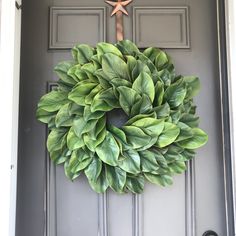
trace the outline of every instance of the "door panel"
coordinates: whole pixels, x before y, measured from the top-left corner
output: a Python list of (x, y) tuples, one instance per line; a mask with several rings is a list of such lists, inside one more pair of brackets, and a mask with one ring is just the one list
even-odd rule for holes
[[(18, 184), (17, 221), (17, 236), (43, 236), (45, 231), (47, 236), (70, 236), (75, 235), (98, 236), (152, 236), (156, 235), (167, 236), (200, 236), (208, 229), (215, 230), (219, 235), (226, 236), (226, 225), (224, 191), (224, 181), (220, 105), (220, 94), (218, 60), (216, 5), (216, 0), (148, 0), (144, 1), (136, 0), (127, 8), (131, 17), (124, 17), (125, 31), (126, 38), (135, 40), (140, 47), (152, 46), (163, 47), (172, 57), (178, 74), (199, 76), (202, 84), (202, 89), (195, 101), (198, 106), (197, 112), (201, 118), (201, 126), (209, 135), (209, 141), (207, 145), (198, 151), (195, 161), (189, 163), (186, 174), (175, 177), (173, 186), (165, 188), (147, 184), (143, 195), (137, 196), (131, 194), (123, 195), (118, 195), (110, 191), (104, 195), (95, 194), (90, 188), (84, 175), (72, 183), (64, 176), (62, 167), (52, 165), (45, 153), (46, 130), (44, 126), (36, 121), (35, 114), (36, 106), (39, 99), (47, 90), (47, 84), (55, 85), (56, 77), (52, 69), (59, 61), (72, 59), (68, 48), (78, 40), (82, 43), (89, 43), (93, 45), (102, 40), (115, 43), (115, 18), (109, 16), (111, 9), (105, 6), (104, 1), (50, 0), (41, 1), (33, 0), (23, 0), (21, 77)], [(49, 7), (53, 7), (49, 18)]]

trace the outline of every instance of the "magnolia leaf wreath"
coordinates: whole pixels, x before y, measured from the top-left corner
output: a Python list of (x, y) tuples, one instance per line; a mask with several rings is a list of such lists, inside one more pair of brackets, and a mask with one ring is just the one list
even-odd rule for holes
[[(76, 45), (72, 50), (74, 60), (60, 63), (55, 67), (55, 71), (59, 78), (58, 87), (42, 97), (38, 103), (37, 116), (38, 120), (47, 124), (50, 131), (47, 141), (47, 148), (53, 161), (57, 164), (64, 164), (65, 173), (72, 181), (84, 172), (93, 190), (102, 194), (109, 187), (116, 192), (121, 193), (128, 192), (139, 193), (143, 192), (145, 180), (163, 186), (172, 184), (172, 176), (186, 171), (186, 162), (195, 156), (195, 150), (207, 142), (208, 136), (204, 131), (198, 128), (199, 118), (195, 115), (196, 107), (193, 102), (193, 98), (198, 92), (200, 88), (199, 78), (192, 76), (176, 76), (174, 67), (169, 56), (161, 50), (151, 47), (141, 52), (133, 42), (125, 40), (114, 45), (102, 42), (97, 44), (96, 49), (84, 44)], [(124, 122), (116, 125), (111, 121), (110, 116)]]

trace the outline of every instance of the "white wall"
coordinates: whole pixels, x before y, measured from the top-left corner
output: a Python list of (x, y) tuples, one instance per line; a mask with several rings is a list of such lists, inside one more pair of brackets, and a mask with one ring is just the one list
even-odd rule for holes
[(15, 236), (15, 215), (16, 197), (17, 155), (18, 116), (19, 86), (19, 76), (20, 34), (21, 12), (15, 9), (15, 0), (1, 0), (1, 10), (0, 43), (0, 119), (1, 129), (0, 142), (0, 187), (1, 191), (0, 198), (0, 236)]

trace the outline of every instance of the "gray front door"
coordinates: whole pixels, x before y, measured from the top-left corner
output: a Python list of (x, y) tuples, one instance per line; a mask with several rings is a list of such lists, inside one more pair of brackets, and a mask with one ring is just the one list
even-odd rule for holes
[(226, 221), (224, 191), (223, 155), (222, 142), (220, 106), (220, 86), (218, 62), (216, 0), (135, 0), (128, 8), (130, 16), (124, 19), (126, 37), (136, 42), (140, 48), (155, 46), (164, 48), (172, 57), (178, 73), (185, 75), (196, 75), (200, 77), (202, 85), (201, 93), (195, 100), (198, 106), (198, 113), (201, 118), (200, 126), (209, 133), (209, 141), (207, 145), (198, 151), (195, 161), (189, 163), (188, 170), (185, 175), (180, 175), (175, 178), (173, 186), (165, 188), (147, 184), (143, 195), (118, 195), (110, 191), (104, 195), (98, 195), (91, 190), (85, 178), (81, 177), (72, 183), (65, 178), (62, 167), (54, 167), (48, 159), (45, 146), (46, 134), (46, 128), (36, 120), (35, 113), (38, 100), (57, 79), (53, 72), (53, 67), (60, 61), (71, 59), (69, 48), (77, 42), (94, 45), (100, 41), (115, 42), (115, 18), (109, 18), (111, 9), (101, 0), (24, 0), (23, 2), (20, 107), (18, 186), (16, 236), (25, 236), (135, 236), (202, 236), (205, 231), (214, 230), (220, 236), (226, 236)]

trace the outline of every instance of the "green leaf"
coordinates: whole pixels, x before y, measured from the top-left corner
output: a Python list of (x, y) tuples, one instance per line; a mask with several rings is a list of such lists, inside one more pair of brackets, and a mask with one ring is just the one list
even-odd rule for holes
[(158, 56), (161, 51), (160, 49), (152, 47), (148, 47), (150, 48), (145, 49), (143, 53), (146, 57), (148, 57), (154, 64), (155, 62), (157, 56), (157, 54)]
[(98, 178), (101, 173), (102, 169), (102, 163), (100, 159), (96, 157), (95, 156), (89, 166), (85, 169), (85, 174), (87, 177), (89, 181), (96, 182)]
[(73, 118), (70, 114), (70, 103), (66, 103), (68, 104), (63, 105), (58, 112), (56, 116), (55, 121), (56, 127), (64, 126), (65, 127), (71, 126), (73, 121)]
[(192, 76), (186, 76), (184, 77), (183, 78), (183, 79), (187, 86), (187, 91), (186, 98), (189, 99), (190, 99), (197, 95), (200, 90), (200, 81), (198, 77)]
[[(130, 81), (134, 80), (131, 78), (133, 77), (132, 75), (133, 71), (137, 64), (137, 60), (132, 56), (128, 55), (126, 57), (127, 61), (127, 63), (129, 74)], [(136, 75), (135, 79), (137, 77)]]
[(143, 192), (145, 181), (144, 177), (141, 175), (137, 175), (139, 176), (127, 176), (126, 184), (127, 190), (128, 188), (131, 192), (139, 194)]
[(119, 49), (112, 44), (103, 42), (97, 44), (97, 52), (99, 61), (101, 62), (102, 58), (103, 55), (109, 53), (115, 54), (116, 55), (120, 57), (121, 58), (123, 58), (123, 56)]
[(186, 85), (182, 78), (173, 84), (169, 85), (171, 86), (167, 88), (164, 95), (164, 99), (170, 106), (172, 108), (176, 107), (183, 103), (185, 97), (187, 92), (186, 87)]
[(122, 86), (128, 87), (131, 88), (132, 87), (132, 83), (131, 83), (128, 81), (123, 79), (116, 78), (112, 79), (110, 82), (109, 80), (110, 84), (111, 84), (116, 88)]
[(108, 123), (107, 127), (111, 134), (117, 139), (123, 142), (123, 143), (127, 143), (127, 141), (125, 133), (120, 129), (112, 125), (109, 125)]
[(105, 169), (103, 168), (100, 175), (99, 176), (96, 181), (89, 180), (89, 183), (93, 190), (98, 193), (104, 193), (108, 187), (109, 185), (108, 181), (106, 177)]
[(145, 178), (152, 183), (155, 184), (159, 185), (164, 186), (172, 185), (173, 184), (173, 180), (171, 176), (167, 175), (156, 175), (148, 173), (144, 173)]
[(71, 172), (71, 167), (70, 169), (69, 164), (72, 165), (72, 164), (68, 162), (71, 160), (67, 161), (64, 163), (64, 168), (65, 174), (67, 177), (68, 178), (71, 180), (73, 180), (77, 178), (80, 174), (80, 172), (76, 173), (75, 174)]
[(95, 127), (95, 126), (97, 122), (97, 120), (90, 120), (87, 122), (85, 121), (83, 117), (75, 119), (74, 118), (73, 124), (72, 126), (75, 133), (78, 137), (81, 137), (82, 134), (88, 132)]
[(157, 118), (164, 118), (169, 116), (170, 114), (170, 107), (168, 103), (166, 103), (162, 105), (157, 107), (153, 108), (153, 112), (154, 110), (157, 116)]
[(183, 173), (186, 169), (186, 166), (184, 161), (177, 161), (175, 162), (168, 165), (168, 166), (170, 169), (172, 173), (176, 173), (179, 174)]
[(183, 124), (184, 123), (189, 126), (193, 128), (198, 127), (199, 123), (199, 117), (194, 116), (196, 115), (188, 114), (184, 114), (180, 120)]
[(145, 94), (150, 98), (151, 102), (153, 102), (155, 94), (155, 88), (152, 79), (149, 74), (148, 74), (145, 72), (141, 72), (140, 74), (134, 82), (132, 88), (132, 89), (136, 90), (140, 95)]
[[(70, 168), (72, 173), (76, 173), (84, 169), (91, 163), (92, 159), (83, 149), (77, 149), (72, 152), (71, 159), (70, 161), (72, 164), (69, 163), (68, 169), (69, 168)], [(71, 160), (72, 160), (74, 161), (71, 162)]]
[(102, 89), (101, 85), (97, 85), (90, 93), (90, 94), (85, 97), (85, 103), (91, 105), (94, 99), (94, 98)]
[(37, 119), (43, 123), (49, 123), (51, 120), (55, 118), (56, 114), (56, 112), (48, 112), (40, 108), (38, 108), (36, 114)]
[(68, 156), (66, 154), (67, 149), (63, 150), (65, 149), (60, 149), (62, 150), (57, 150), (50, 153), (50, 158), (56, 165), (64, 163), (68, 158)]
[(73, 85), (81, 80), (80, 79), (76, 74), (78, 70), (79, 71), (80, 71), (81, 65), (77, 64), (78, 65), (75, 65), (71, 67), (70, 68), (67, 72), (67, 75), (73, 78), (73, 79), (75, 83), (71, 83), (71, 85)]
[(91, 107), (89, 106), (85, 106), (84, 111), (83, 117), (86, 122), (90, 120), (96, 120), (102, 117), (102, 115), (103, 117), (105, 113), (102, 111), (97, 111), (93, 112), (91, 111)]
[(132, 125), (140, 128), (144, 130), (144, 131), (148, 131), (148, 134), (155, 135), (155, 136), (159, 136), (162, 132), (164, 128), (164, 121), (163, 119), (159, 119), (151, 118), (147, 117), (149, 118), (143, 118), (136, 121), (132, 124)]
[(156, 85), (155, 86), (155, 98), (153, 104), (153, 106), (158, 106), (162, 105), (163, 100), (164, 96), (164, 85), (161, 81), (157, 81)]
[(56, 128), (58, 129), (54, 129), (49, 133), (47, 141), (47, 148), (49, 152), (50, 152), (62, 149), (62, 148), (66, 142), (66, 139), (67, 129), (60, 129)]
[(128, 143), (135, 149), (141, 148), (142, 147), (146, 145), (151, 141), (151, 137), (143, 132), (142, 129), (139, 128), (134, 126), (124, 126), (123, 129), (126, 135)]
[(163, 131), (160, 135), (156, 144), (157, 144), (158, 147), (162, 148), (174, 142), (178, 136), (180, 132), (180, 128), (174, 124), (167, 122), (165, 122), (164, 129)]
[(107, 132), (106, 138), (104, 140), (98, 147), (97, 145), (96, 152), (97, 154), (102, 161), (112, 166), (117, 166), (118, 162), (119, 152), (119, 147), (114, 138), (110, 132)]
[(200, 147), (207, 143), (208, 139), (208, 135), (202, 130), (198, 128), (194, 128), (192, 129), (193, 135), (193, 137), (186, 139), (182, 141), (178, 142), (178, 146), (179, 145), (184, 148), (191, 149), (195, 149)]
[(99, 99), (101, 99), (107, 103), (109, 105), (114, 108), (120, 108), (119, 102), (118, 101), (116, 97), (115, 96), (114, 92), (112, 88), (108, 88), (110, 89), (107, 89), (103, 91), (99, 94)]
[(90, 94), (90, 93), (97, 85), (98, 84), (94, 83), (87, 81), (80, 81), (74, 89), (68, 94), (68, 98), (77, 104), (80, 105), (84, 106), (85, 104), (85, 97)]
[(181, 122), (178, 122), (177, 126), (180, 128), (180, 133), (175, 141), (176, 142), (182, 141), (190, 138), (193, 137), (193, 133), (191, 128), (185, 124)]
[(66, 92), (54, 90), (50, 92), (41, 97), (41, 98), (38, 104), (38, 108), (42, 109), (45, 111), (49, 112), (53, 112), (58, 111), (61, 107), (67, 103), (68, 103), (67, 94)]
[(148, 74), (149, 75), (151, 75), (151, 72), (149, 68), (146, 64), (139, 60), (137, 60), (137, 62), (132, 72), (132, 76), (131, 77), (133, 82), (143, 71), (144, 74), (144, 72)]
[(142, 151), (139, 152), (139, 153), (141, 161), (141, 164), (142, 172), (153, 172), (157, 171), (159, 167), (158, 166), (155, 156), (155, 154), (153, 152), (146, 150)]
[(79, 148), (83, 147), (85, 145), (82, 137), (78, 137), (75, 133), (73, 127), (71, 127), (68, 133), (67, 138), (67, 145), (69, 149), (70, 150), (72, 151)]
[(75, 65), (75, 63), (70, 61), (64, 61), (66, 62), (62, 62), (55, 66), (54, 70), (58, 77), (65, 83), (71, 85), (75, 85), (76, 83), (76, 81), (69, 75), (68, 74), (69, 69)]
[(149, 113), (151, 112), (153, 107), (152, 108), (152, 104), (150, 98), (145, 94), (143, 94), (140, 100), (139, 100), (135, 103), (131, 109), (131, 114), (129, 115), (133, 116), (144, 113)]
[(168, 63), (169, 61), (168, 57), (166, 53), (162, 51), (160, 51), (158, 55), (157, 55), (155, 60), (155, 64), (158, 70), (162, 70)]
[(156, 118), (156, 114), (153, 112), (149, 114), (140, 114), (133, 117), (126, 122), (126, 126), (130, 125), (136, 121), (140, 119), (149, 117), (152, 118)]
[(117, 167), (113, 167), (106, 165), (106, 169), (105, 167), (106, 172), (106, 176), (109, 183), (109, 185), (114, 191), (118, 193), (122, 193), (126, 182), (126, 172), (121, 169), (122, 168)]
[(132, 42), (128, 40), (121, 40), (123, 41), (119, 41), (116, 46), (117, 46), (122, 53), (122, 54), (126, 55), (130, 55), (135, 56), (138, 52), (139, 54), (139, 50), (136, 45)]
[(112, 110), (114, 107), (110, 105), (104, 100), (102, 95), (101, 92), (97, 94), (94, 98), (91, 105), (91, 111), (94, 112), (99, 111), (103, 111), (103, 112)]
[(124, 159), (120, 160), (119, 163), (119, 167), (125, 171), (129, 173), (135, 174), (135, 175), (140, 173), (140, 157), (137, 151), (131, 149), (123, 152)]
[(102, 90), (102, 86), (100, 84), (96, 86), (90, 93), (90, 94), (85, 97), (85, 102), (86, 104), (90, 104), (91, 105), (95, 96)]
[(103, 55), (102, 60), (102, 68), (104, 72), (109, 78), (111, 80), (115, 78), (118, 78), (128, 80), (129, 77), (127, 64), (118, 56), (114, 54), (110, 53), (106, 53), (108, 54)]
[(130, 88), (128, 88), (124, 86), (121, 86), (117, 88), (117, 89), (120, 95), (119, 98), (120, 105), (127, 115), (129, 115), (132, 107), (141, 97), (136, 91)]
[(86, 63), (90, 62), (91, 59), (95, 52), (95, 50), (91, 47), (89, 45), (83, 44), (82, 44), (75, 46), (72, 50), (72, 54), (75, 60), (76, 60), (82, 65)]

